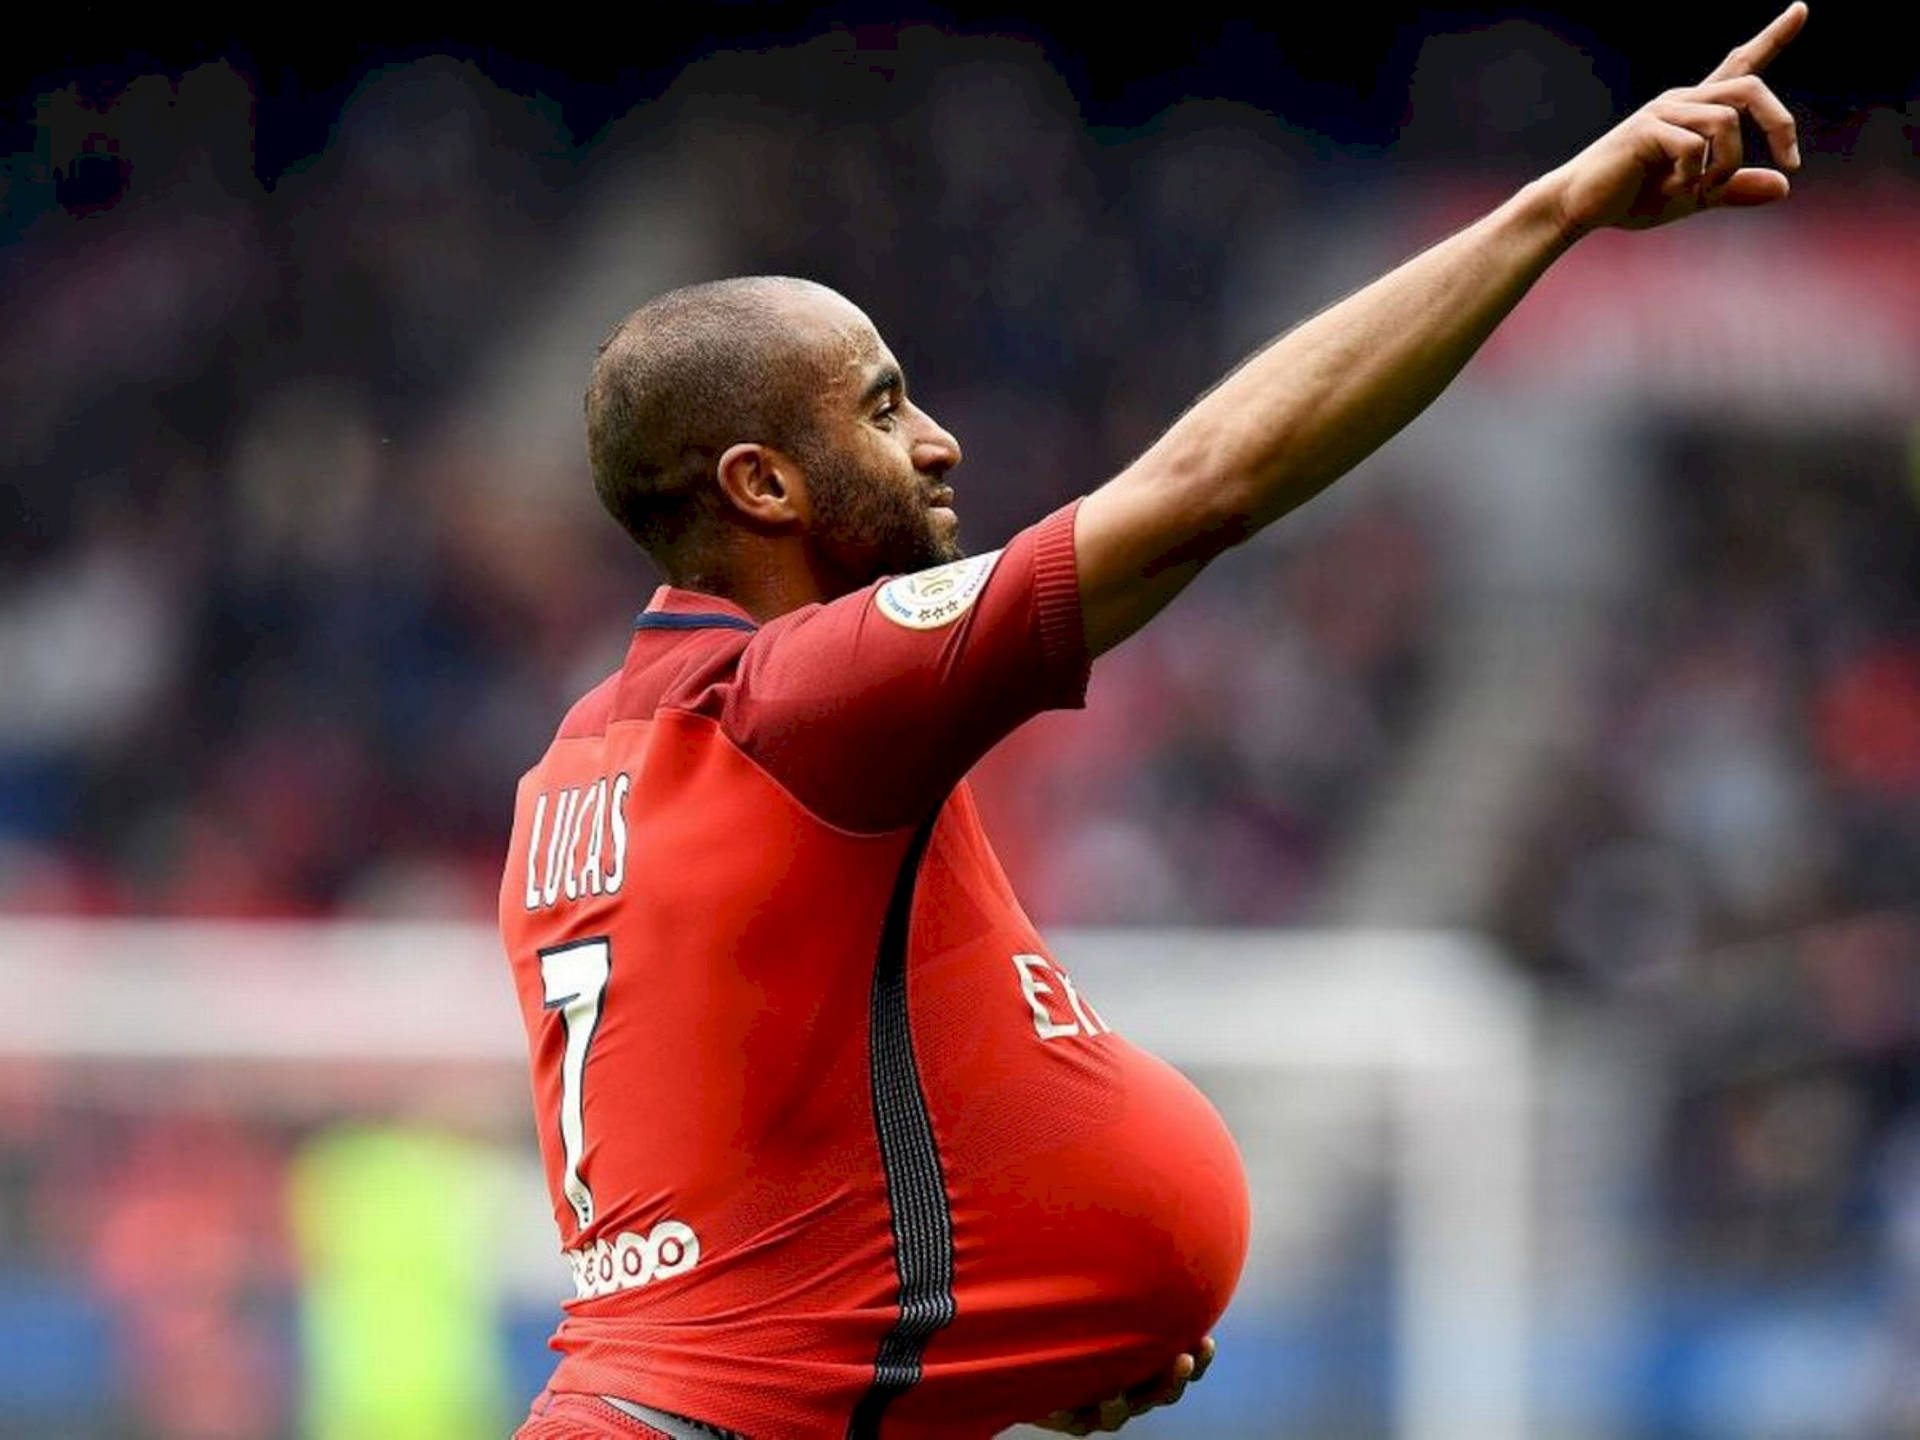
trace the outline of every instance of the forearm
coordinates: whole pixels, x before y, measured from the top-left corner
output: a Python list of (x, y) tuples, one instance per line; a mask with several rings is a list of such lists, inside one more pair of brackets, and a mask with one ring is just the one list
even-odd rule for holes
[(1434, 400), (1571, 240), (1548, 178), (1526, 187), (1501, 207), (1284, 335), (1239, 368), (1194, 405), (1136, 464), (1206, 492), (1194, 495), (1194, 512), (1223, 516), (1229, 531), (1247, 534), (1303, 503), (1385, 442)]
[(1090, 653), (1098, 655), (1130, 634), (1173, 598), (1214, 556), (1306, 501), (1390, 438), (1438, 395), (1532, 284), (1571, 241), (1552, 176), (1528, 186), (1501, 207), (1276, 340), (1202, 397), (1141, 458), (1082, 502), (1075, 527), (1084, 627)]

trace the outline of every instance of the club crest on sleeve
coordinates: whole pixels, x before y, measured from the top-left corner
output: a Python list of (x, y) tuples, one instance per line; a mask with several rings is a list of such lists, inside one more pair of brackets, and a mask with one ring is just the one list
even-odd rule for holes
[(952, 623), (970, 609), (988, 580), (1002, 552), (998, 550), (895, 578), (878, 589), (875, 602), (882, 616), (906, 628), (921, 630), (939, 628)]

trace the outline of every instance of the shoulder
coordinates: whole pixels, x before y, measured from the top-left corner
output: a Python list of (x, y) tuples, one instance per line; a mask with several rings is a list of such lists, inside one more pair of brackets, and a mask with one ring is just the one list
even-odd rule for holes
[(805, 605), (767, 622), (744, 649), (751, 660), (788, 646), (859, 645), (869, 634), (881, 638), (893, 635), (901, 644), (913, 637), (952, 629), (972, 611), (994, 574), (1004, 552), (997, 550), (915, 572), (887, 577), (831, 601)]
[(610, 720), (640, 720), (664, 709), (715, 713), (738, 682), (744, 656), (761, 635), (755, 629), (731, 626), (637, 629), (614, 693)]
[(742, 655), (753, 635), (738, 629), (638, 630), (619, 669), (604, 677), (569, 707), (554, 737), (555, 741), (602, 736), (614, 722), (645, 719), (662, 708), (702, 710), (733, 683)]
[(615, 671), (604, 678), (570, 706), (555, 735), (555, 739), (571, 739), (603, 733), (612, 715), (613, 704), (622, 672)]

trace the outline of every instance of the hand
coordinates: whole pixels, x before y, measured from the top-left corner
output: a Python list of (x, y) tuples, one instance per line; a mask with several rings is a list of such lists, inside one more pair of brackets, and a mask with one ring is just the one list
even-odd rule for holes
[(1754, 38), (1734, 48), (1700, 85), (1670, 90), (1647, 104), (1547, 178), (1558, 185), (1562, 213), (1572, 235), (1601, 227), (1648, 228), (1717, 206), (1755, 206), (1783, 199), (1791, 189), (1785, 173), (1765, 168), (1743, 168), (1740, 115), (1749, 115), (1764, 134), (1776, 162), (1789, 172), (1800, 167), (1795, 124), (1786, 108), (1758, 77), (1760, 73), (1800, 31), (1808, 15), (1807, 5), (1796, 0)]
[(1096, 1405), (1054, 1412), (1034, 1423), (1038, 1428), (1078, 1436), (1119, 1430), (1129, 1419), (1157, 1407), (1172, 1405), (1180, 1399), (1187, 1385), (1200, 1380), (1212, 1362), (1216, 1349), (1213, 1339), (1206, 1336), (1192, 1353), (1181, 1353), (1161, 1375)]

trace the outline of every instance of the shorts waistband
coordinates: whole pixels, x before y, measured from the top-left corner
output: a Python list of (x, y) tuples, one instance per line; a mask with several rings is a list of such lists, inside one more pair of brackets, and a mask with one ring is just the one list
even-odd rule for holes
[(621, 1412), (677, 1440), (748, 1440), (741, 1434), (614, 1396), (602, 1395), (600, 1399)]

